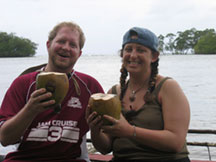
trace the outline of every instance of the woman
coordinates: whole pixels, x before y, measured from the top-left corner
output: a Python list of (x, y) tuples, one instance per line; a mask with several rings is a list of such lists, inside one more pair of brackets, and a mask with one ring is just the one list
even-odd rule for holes
[[(93, 144), (98, 151), (104, 154), (111, 152), (113, 152), (113, 161), (118, 162), (122, 161), (127, 162), (151, 161), (176, 162), (189, 162), (188, 153), (186, 146), (186, 137), (188, 130), (190, 118), (190, 110), (188, 101), (182, 90), (176, 81), (171, 78), (162, 76), (158, 74), (158, 69), (159, 53), (157, 48), (158, 46), (158, 40), (155, 34), (144, 28), (135, 27), (127, 31), (123, 38), (122, 50), (121, 51), (122, 63), (120, 84), (112, 87), (108, 93), (114, 93), (118, 95), (122, 103), (122, 113), (119, 121), (107, 115), (102, 116), (114, 124), (110, 126), (103, 126), (102, 117), (95, 112), (89, 113), (91, 112), (90, 107), (87, 112), (87, 121), (91, 130), (91, 136)], [(129, 79), (126, 78), (129, 74)]]

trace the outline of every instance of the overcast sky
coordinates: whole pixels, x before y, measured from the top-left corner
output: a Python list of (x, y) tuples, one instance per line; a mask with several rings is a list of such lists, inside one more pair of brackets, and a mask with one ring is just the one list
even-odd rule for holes
[(168, 33), (177, 33), (177, 31), (183, 31), (194, 27), (198, 30), (203, 30), (208, 28), (212, 28), (216, 29), (216, 0), (0, 0), (0, 32), (14, 33), (18, 36), (30, 39), (32, 41), (38, 44), (37, 55), (47, 55), (46, 44), (49, 31), (53, 28), (53, 26), (62, 21), (73, 21), (80, 25), (84, 32), (86, 37), (86, 43), (83, 50), (83, 54), (116, 54), (121, 47), (122, 38), (124, 33), (130, 28), (134, 26), (138, 26), (147, 28), (153, 31), (157, 35), (161, 34), (165, 35)]

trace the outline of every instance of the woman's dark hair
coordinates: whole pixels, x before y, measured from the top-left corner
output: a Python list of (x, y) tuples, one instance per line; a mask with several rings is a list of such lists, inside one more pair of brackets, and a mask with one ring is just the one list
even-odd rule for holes
[[(144, 97), (144, 101), (147, 103), (151, 101), (152, 97), (151, 99), (151, 94), (155, 88), (157, 73), (158, 75), (158, 68), (159, 60), (158, 58), (155, 62), (151, 63), (151, 74), (150, 78), (149, 85), (148, 89)], [(121, 74), (120, 79), (121, 90), (120, 95), (120, 100), (122, 101), (123, 98), (126, 90), (127, 88), (127, 84), (126, 79), (128, 75), (128, 73), (126, 69), (122, 63), (122, 66), (120, 70)], [(123, 57), (123, 50), (120, 50), (120, 56)], [(152, 50), (152, 53), (157, 52)]]

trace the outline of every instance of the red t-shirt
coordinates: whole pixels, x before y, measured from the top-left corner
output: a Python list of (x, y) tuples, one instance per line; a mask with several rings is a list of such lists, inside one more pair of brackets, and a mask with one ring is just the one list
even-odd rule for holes
[[(44, 161), (49, 162), (77, 162), (85, 161), (86, 160), (78, 159), (81, 155), (81, 145), (83, 136), (85, 136), (89, 129), (85, 119), (85, 112), (88, 102), (90, 95), (94, 93), (104, 92), (101, 86), (95, 79), (88, 75), (81, 73), (73, 71), (71, 75), (77, 82), (80, 88), (81, 95), (80, 96), (76, 93), (74, 83), (71, 77), (69, 79), (70, 87), (69, 85), (69, 90), (61, 105), (61, 110), (59, 114), (53, 113), (53, 109), (49, 109), (41, 113), (36, 117), (28, 128), (20, 141), (17, 151), (9, 153), (5, 158), (4, 162), (10, 162), (14, 161), (18, 162), (29, 161), (36, 161), (40, 162)], [(6, 120), (15, 115), (22, 109), (28, 100), (31, 94), (35, 89), (36, 77), (39, 72), (33, 72), (16, 78), (8, 90), (3, 100), (0, 111), (0, 126), (3, 125)]]

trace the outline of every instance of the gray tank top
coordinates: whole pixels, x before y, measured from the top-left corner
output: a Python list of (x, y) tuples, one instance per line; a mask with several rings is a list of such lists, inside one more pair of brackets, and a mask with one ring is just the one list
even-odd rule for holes
[[(133, 139), (125, 138), (115, 138), (113, 142), (113, 151), (114, 159), (140, 160), (173, 160), (188, 157), (188, 152), (187, 148), (186, 143), (182, 149), (179, 153), (165, 152), (152, 148), (140, 143)], [(170, 77), (167, 77), (162, 80), (154, 90), (152, 93), (152, 101), (149, 103), (144, 104), (139, 110), (135, 111), (126, 111), (123, 107), (122, 112), (124, 116), (131, 125), (134, 125), (138, 127), (155, 130), (163, 130), (164, 128), (164, 124), (162, 112), (162, 108), (158, 100), (158, 94), (163, 84)], [(117, 95), (116, 90), (116, 85), (112, 87), (112, 93)]]

